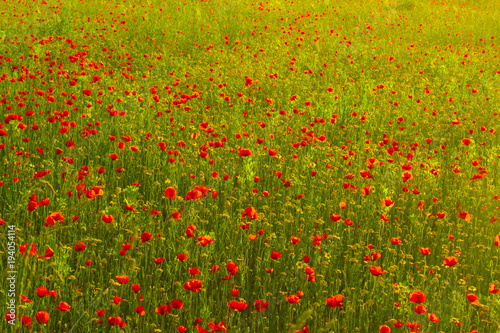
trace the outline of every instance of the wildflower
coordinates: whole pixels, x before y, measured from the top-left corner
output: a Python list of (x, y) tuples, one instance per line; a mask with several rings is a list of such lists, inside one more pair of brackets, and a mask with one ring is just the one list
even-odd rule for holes
[(49, 321), (50, 317), (49, 313), (48, 313), (44, 311), (39, 311), (35, 314), (35, 318), (39, 324), (44, 324)]
[(80, 252), (85, 250), (86, 246), (87, 245), (83, 242), (77, 242), (74, 246), (75, 250)]
[(379, 276), (384, 274), (386, 273), (382, 271), (382, 267), (380, 266), (372, 266), (374, 267), (370, 267), (370, 273), (375, 276)]
[(450, 256), (450, 257), (445, 258), (443, 264), (446, 266), (451, 267), (457, 264), (458, 264), (458, 259), (455, 257), (454, 256)]
[(54, 308), (57, 310), (63, 311), (65, 312), (69, 312), (69, 310), (71, 307), (68, 303), (64, 302), (60, 302), (58, 307)]
[(326, 299), (325, 304), (333, 308), (339, 307), (342, 308), (343, 296), (344, 295), (335, 295), (337, 296), (333, 296)]
[(422, 303), (426, 301), (426, 296), (423, 292), (419, 291), (414, 292), (410, 293), (409, 298), (410, 301), (414, 303)]
[(259, 299), (257, 299), (254, 304), (255, 304), (255, 307), (256, 311), (261, 312), (265, 310), (270, 303), (271, 302), (265, 302)]

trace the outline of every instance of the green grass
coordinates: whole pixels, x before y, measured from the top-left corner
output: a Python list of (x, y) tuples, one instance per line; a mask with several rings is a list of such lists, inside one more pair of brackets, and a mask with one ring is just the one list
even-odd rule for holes
[[(47, 1), (43, 2), (0, 3), (0, 103), (0, 231), (2, 261), (8, 263), (9, 228), (15, 228), (16, 325), (1, 320), (1, 331), (70, 332), (189, 332), (350, 332), (495, 332), (500, 328), (499, 279), (498, 165), (500, 157), (498, 132), (500, 74), (496, 23), (500, 17), (499, 7), (494, 2), (452, 3), (405, 1), (333, 2), (220, 0), (172, 2)], [(0, 286), (5, 313), (9, 312), (9, 273), (3, 271)], [(421, 291), (427, 296), (419, 310), (411, 293)], [(230, 308), (231, 300), (248, 305), (239, 311)], [(198, 291), (186, 289), (195, 279), (202, 281)], [(177, 190), (174, 199), (166, 198), (166, 188)], [(259, 216), (242, 216), (252, 206)], [(128, 283), (119, 284), (117, 276), (128, 276)], [(182, 308), (172, 308), (173, 300), (181, 300)], [(170, 312), (159, 314), (161, 305), (168, 305)], [(452, 266), (445, 264), (452, 256), (459, 262)], [(268, 305), (258, 312), (257, 299)], [(342, 306), (331, 307), (335, 295)], [(229, 261), (239, 268), (229, 273)], [(76, 250), (81, 241), (87, 246), (81, 251)], [(176, 258), (184, 252), (185, 262)]]

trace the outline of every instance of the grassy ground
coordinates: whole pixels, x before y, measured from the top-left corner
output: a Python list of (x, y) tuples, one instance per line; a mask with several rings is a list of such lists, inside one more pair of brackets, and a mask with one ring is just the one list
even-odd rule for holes
[[(500, 157), (498, 132), (500, 73), (496, 23), (500, 18), (499, 5), (484, 1), (460, 2), (366, 1), (362, 3), (329, 1), (224, 1), (144, 2), (53, 1), (0, 3), (0, 113), (0, 186), (0, 220), (2, 261), (17, 273), (1, 272), (0, 288), (7, 318), (1, 321), (1, 330), (44, 332), (215, 332), (496, 332), (500, 326), (499, 283), (498, 161)], [(13, 299), (16, 305), (15, 326), (7, 307)], [(9, 293), (11, 276), (15, 275), (15, 292)], [(9, 258), (9, 245), (15, 243), (15, 255)]]

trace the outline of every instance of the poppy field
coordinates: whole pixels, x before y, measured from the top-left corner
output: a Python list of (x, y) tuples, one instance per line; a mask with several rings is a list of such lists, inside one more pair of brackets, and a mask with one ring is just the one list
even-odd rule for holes
[(6, 0), (0, 3), (0, 228), (2, 332), (382, 332), (492, 333), (500, 331), (500, 169), (500, 68), (498, 27), (500, 7), (495, 1), (373, 1), (127, 0), (113, 1), (91, 0)]

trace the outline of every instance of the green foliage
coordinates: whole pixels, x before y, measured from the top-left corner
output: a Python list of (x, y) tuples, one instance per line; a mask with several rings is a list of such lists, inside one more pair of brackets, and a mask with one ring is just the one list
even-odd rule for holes
[[(30, 317), (33, 331), (62, 332), (140, 332), (199, 331), (190, 325), (200, 316), (199, 328), (232, 332), (301, 332), (306, 325), (310, 332), (378, 332), (380, 326), (420, 324), (420, 332), (496, 332), (500, 324), (498, 294), (500, 226), (498, 221), (499, 137), (499, 74), (496, 62), (499, 12), (485, 2), (431, 4), (414, 1), (367, 1), (363, 2), (309, 1), (186, 0), (182, 2), (130, 1), (114, 3), (92, 0), (76, 2), (4, 2), (0, 7), (1, 82), (0, 157), (0, 252), (5, 263), (9, 237), (15, 238), (17, 330), (28, 329), (19, 318)], [(417, 290), (426, 294), (426, 312), (418, 315), (410, 295)], [(43, 327), (34, 316), (41, 310), (51, 315)], [(71, 305), (70, 311), (56, 310), (62, 301)], [(10, 288), (4, 271), (0, 291)], [(238, 148), (250, 149), (252, 156), (240, 156)], [(166, 187), (175, 189), (175, 198), (167, 198)], [(58, 294), (43, 297), (43, 287)], [(12, 329), (4, 319), (0, 332)], [(125, 327), (111, 323), (119, 316)], [(4, 231), (13, 225), (15, 237)], [(331, 297), (344, 297), (336, 306)], [(268, 305), (260, 311), (257, 299)], [(172, 307), (178, 299), (183, 308)]]

